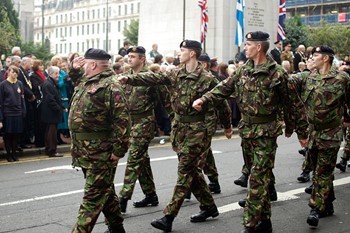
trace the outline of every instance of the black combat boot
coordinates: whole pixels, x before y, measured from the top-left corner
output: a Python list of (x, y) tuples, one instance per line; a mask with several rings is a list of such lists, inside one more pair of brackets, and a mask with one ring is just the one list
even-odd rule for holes
[(214, 182), (210, 182), (209, 185), (208, 185), (211, 192), (212, 193), (216, 194), (220, 194), (221, 193), (221, 189), (220, 185), (218, 181)]
[(334, 214), (334, 207), (332, 202), (328, 203), (327, 203), (325, 207), (325, 210), (323, 212), (319, 212), (319, 218), (322, 218), (330, 216)]
[(308, 182), (310, 180), (310, 176), (309, 172), (305, 171), (304, 171), (299, 175), (301, 176), (297, 177), (297, 180), (302, 183)]
[(126, 213), (128, 199), (121, 197), (120, 196), (119, 201), (121, 212), (122, 213)]
[(164, 231), (165, 232), (171, 232), (172, 230), (172, 225), (174, 218), (173, 216), (169, 215), (165, 215), (165, 216), (159, 219), (154, 219), (151, 223), (152, 226), (156, 228)]
[(246, 202), (246, 198), (244, 199), (242, 199), (238, 201), (239, 206), (243, 207), (244, 209)]
[(191, 198), (191, 191), (189, 190), (185, 195), (185, 199), (189, 201)]
[(134, 201), (133, 206), (137, 208), (140, 207), (145, 207), (150, 205), (153, 206), (157, 206), (159, 204), (158, 197), (155, 193), (153, 194), (147, 194), (144, 199), (140, 200), (142, 201), (135, 202)]
[(120, 225), (112, 227), (108, 226), (108, 229), (103, 233), (126, 233), (125, 228), (124, 230), (123, 224)]
[(7, 153), (6, 156), (7, 161), (9, 162), (13, 162), (14, 161), (11, 154)]
[(307, 219), (307, 223), (311, 226), (313, 227), (317, 227), (319, 220), (319, 213), (317, 209), (316, 208), (312, 208), (314, 209), (311, 209), (310, 213)]
[(278, 198), (276, 188), (275, 190), (275, 185), (273, 184), (269, 184), (268, 188), (269, 192), (269, 195), (270, 201), (277, 201)]
[(313, 182), (309, 187), (305, 188), (304, 192), (305, 190), (305, 193), (310, 194), (312, 193), (313, 187), (313, 185), (314, 187)]
[(304, 148), (298, 150), (299, 154), (303, 155), (304, 156), (305, 156), (307, 152), (307, 148), (304, 147)]
[(235, 184), (240, 186), (243, 187), (247, 187), (248, 181), (248, 175), (244, 173), (242, 173), (242, 176), (235, 180), (234, 181)]
[(196, 214), (191, 216), (190, 219), (191, 222), (202, 222), (206, 221), (206, 219), (210, 217), (214, 218), (218, 216), (219, 214), (216, 204), (205, 210), (201, 210), (200, 212)]
[(347, 161), (347, 159), (346, 161), (343, 157), (340, 162), (336, 164), (336, 168), (340, 169), (341, 172), (345, 172), (346, 171)]
[(255, 228), (253, 227), (244, 227), (241, 233), (272, 233), (272, 224), (270, 219), (265, 220), (259, 221)]

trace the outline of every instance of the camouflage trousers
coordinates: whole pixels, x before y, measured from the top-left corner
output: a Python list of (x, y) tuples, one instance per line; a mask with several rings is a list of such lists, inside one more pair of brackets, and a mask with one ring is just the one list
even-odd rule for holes
[(129, 148), (129, 153), (126, 168), (125, 170), (124, 183), (119, 195), (124, 198), (130, 200), (132, 196), (137, 180), (138, 180), (142, 190), (145, 195), (155, 193), (156, 191), (153, 175), (150, 162), (150, 158), (148, 152), (148, 148), (151, 141), (153, 137), (146, 137), (141, 138), (139, 137), (135, 138), (131, 138), (131, 144)]
[(243, 224), (247, 227), (255, 227), (260, 220), (265, 220), (271, 218), (271, 207), (268, 190), (268, 186), (270, 182), (274, 165), (276, 151), (277, 147), (276, 138), (262, 137), (252, 139), (242, 139), (242, 148), (246, 166), (250, 169), (249, 187), (246, 204), (243, 215)]
[(346, 128), (345, 140), (345, 144), (343, 152), (342, 159), (344, 159), (348, 161), (349, 159), (350, 161), (350, 128)]
[(308, 172), (309, 173), (313, 171), (313, 168), (312, 159), (311, 159), (309, 151), (307, 151), (305, 155), (304, 160), (302, 166), (302, 171)]
[[(244, 164), (243, 164), (241, 172), (244, 174), (248, 176), (250, 175), (250, 167), (249, 169), (244, 161)], [(270, 183), (268, 184), (273, 185), (275, 184), (275, 177), (273, 171), (272, 172), (270, 180)], [(245, 161), (246, 161), (245, 157), (244, 160)]]
[(313, 165), (314, 165), (313, 170), (314, 170), (313, 181), (314, 186), (309, 202), (309, 206), (312, 208), (316, 208), (321, 211), (324, 211), (327, 203), (332, 203), (335, 199), (334, 188), (333, 184), (334, 176), (334, 171), (337, 158), (337, 154), (340, 146), (340, 142), (338, 147), (320, 148), (316, 146), (312, 146), (309, 150), (310, 155)]
[(111, 227), (121, 225), (123, 222), (123, 218), (120, 211), (119, 200), (117, 195), (116, 195), (113, 182), (116, 170), (116, 168), (109, 169), (83, 169), (86, 181), (84, 189), (84, 194), (83, 201), (80, 207), (76, 223), (73, 228), (72, 233), (87, 233), (92, 232), (94, 226), (101, 212), (101, 210), (106, 219), (107, 224)]
[(206, 130), (204, 128), (200, 129), (192, 129), (191, 127), (185, 126), (179, 127), (175, 124), (173, 126), (171, 138), (174, 150), (178, 155), (178, 176), (173, 195), (171, 200), (162, 212), (166, 215), (171, 215), (176, 217), (184, 200), (185, 196), (188, 191), (192, 192), (200, 204), (200, 209), (204, 210), (212, 207), (215, 203), (205, 179), (202, 171), (203, 167), (206, 162), (207, 153), (205, 153), (209, 147), (209, 143)]
[(209, 148), (207, 149), (205, 153), (207, 153), (206, 157), (206, 161), (203, 167), (203, 171), (205, 175), (207, 175), (209, 180), (212, 182), (218, 182), (218, 173), (215, 161), (212, 150), (209, 143)]

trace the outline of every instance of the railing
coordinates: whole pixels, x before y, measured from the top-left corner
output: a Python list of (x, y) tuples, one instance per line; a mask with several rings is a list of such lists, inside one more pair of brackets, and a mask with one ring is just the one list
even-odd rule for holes
[(286, 6), (287, 8), (290, 7), (306, 5), (315, 4), (320, 4), (325, 3), (323, 4), (330, 3), (340, 3), (342, 2), (346, 3), (348, 1), (340, 0), (286, 0)]

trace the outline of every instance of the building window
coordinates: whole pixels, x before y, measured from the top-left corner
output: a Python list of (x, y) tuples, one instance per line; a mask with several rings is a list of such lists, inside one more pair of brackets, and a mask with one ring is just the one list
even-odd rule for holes
[(83, 43), (82, 41), (82, 51), (85, 51), (84, 41)]
[(103, 23), (103, 27), (102, 31), (104, 34), (106, 30), (105, 29), (105, 23)]
[(37, 39), (39, 42), (39, 33), (37, 33)]
[(90, 17), (90, 12), (91, 11), (87, 10), (87, 18), (89, 21)]
[(58, 24), (58, 15), (56, 15), (56, 24)]
[(95, 31), (95, 26), (96, 25), (92, 24), (92, 35), (94, 35)]
[(65, 29), (65, 33), (64, 36), (67, 37), (67, 27), (63, 28)]
[(121, 41), (122, 40), (118, 39), (118, 51), (121, 47)]
[(134, 4), (132, 2), (131, 7), (131, 14), (135, 13), (134, 12)]
[(99, 27), (100, 24), (98, 22), (97, 27), (97, 34), (101, 33), (100, 32), (100, 25)]
[(58, 29), (56, 27), (56, 31), (55, 35), (56, 33), (56, 38), (60, 37), (59, 36), (58, 33)]
[(70, 22), (72, 22), (73, 21), (72, 14), (71, 12), (70, 14)]
[(51, 25), (51, 16), (49, 16), (48, 24)]
[(65, 42), (64, 47), (64, 52), (66, 55), (67, 51), (67, 47)]
[(91, 43), (91, 47), (94, 48), (95, 47), (94, 44), (94, 40), (92, 40)]
[(77, 21), (79, 21), (79, 18), (80, 14), (81, 13), (77, 12)]
[(95, 10), (92, 10), (92, 19), (95, 19)]
[(99, 43), (99, 39), (97, 39), (96, 43), (96, 47), (99, 48), (100, 47)]
[(106, 10), (107, 9), (103, 8), (103, 18), (107, 17), (106, 16)]
[(37, 25), (40, 26), (40, 22), (38, 17), (37, 20)]
[(69, 36), (72, 37), (72, 27), (69, 27)]
[(79, 36), (79, 26), (77, 26), (77, 36)]
[(127, 12), (128, 8), (126, 3), (124, 6), (125, 10), (124, 8), (125, 12), (125, 15), (129, 14)]
[(63, 28), (60, 28), (60, 37), (64, 36), (63, 35)]
[(60, 52), (62, 55), (62, 48), (63, 48), (62, 44), (60, 44)]
[(65, 14), (65, 19), (64, 21), (66, 24), (67, 20), (67, 14)]
[(72, 43), (69, 43), (69, 52), (72, 52)]
[(85, 16), (85, 12), (83, 10), (82, 12), (82, 20), (84, 20)]
[(118, 9), (118, 16), (122, 15), (121, 14), (121, 6), (119, 4)]
[(77, 42), (77, 52), (81, 51), (79, 49), (79, 42)]
[(99, 20), (100, 16), (100, 9), (98, 9), (97, 12), (97, 17)]
[(90, 25), (87, 25), (87, 35), (89, 35), (89, 31)]
[(109, 21), (108, 26), (108, 33), (112, 32), (111, 31), (111, 23)]
[(60, 15), (60, 23), (63, 23), (63, 15)]
[(121, 21), (118, 21), (118, 32), (122, 31), (121, 30)]
[(103, 50), (106, 50), (106, 42), (107, 41), (103, 40)]
[(127, 22), (128, 21), (124, 20), (124, 28), (123, 29), (125, 30), (127, 26)]
[(137, 13), (140, 13), (140, 3), (137, 3)]
[(82, 25), (82, 35), (84, 35), (84, 25)]
[(89, 44), (89, 40), (85, 41), (87, 42), (87, 48), (90, 48)]
[(111, 49), (111, 40), (108, 40), (108, 47), (110, 51)]
[(56, 55), (58, 52), (58, 44), (56, 44)]

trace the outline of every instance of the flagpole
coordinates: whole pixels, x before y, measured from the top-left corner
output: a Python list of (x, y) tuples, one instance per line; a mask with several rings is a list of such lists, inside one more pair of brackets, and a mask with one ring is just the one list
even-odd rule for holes
[(185, 19), (186, 5), (186, 0), (183, 0), (183, 40), (185, 40)]

